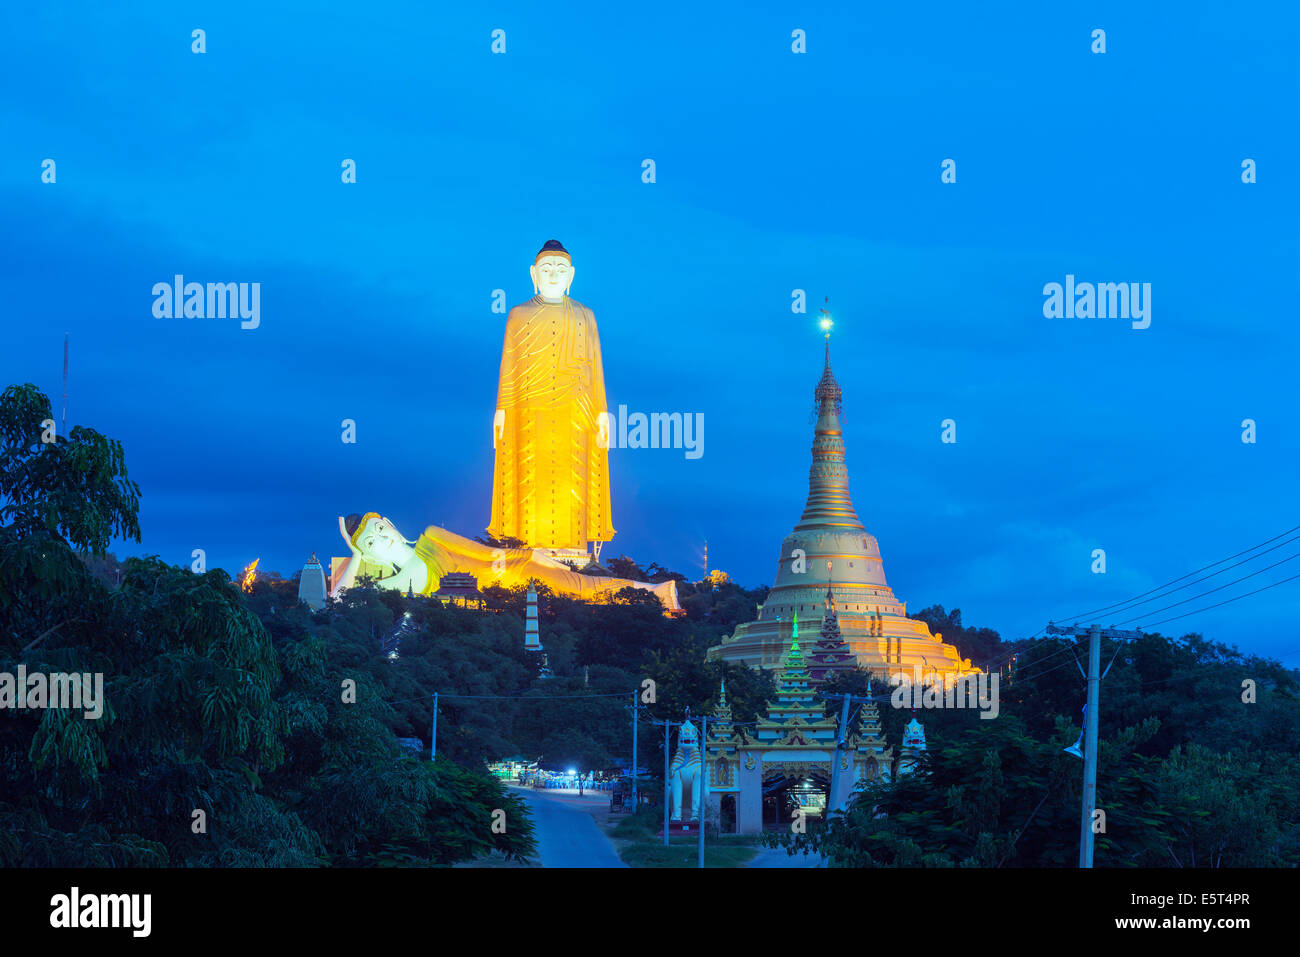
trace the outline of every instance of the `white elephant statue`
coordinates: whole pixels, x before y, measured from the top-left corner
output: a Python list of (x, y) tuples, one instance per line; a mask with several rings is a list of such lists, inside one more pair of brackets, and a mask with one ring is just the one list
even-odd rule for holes
[(697, 728), (690, 722), (689, 715), (680, 730), (678, 747), (671, 761), (670, 769), (672, 821), (682, 821), (683, 785), (688, 785), (690, 789), (690, 820), (698, 820), (700, 811), (703, 768)]

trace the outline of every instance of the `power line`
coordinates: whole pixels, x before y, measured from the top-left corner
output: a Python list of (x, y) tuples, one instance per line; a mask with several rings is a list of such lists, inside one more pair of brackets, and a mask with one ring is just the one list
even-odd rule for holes
[(1149, 624), (1145, 627), (1152, 627), (1192, 615), (1231, 603), (1288, 582), (1300, 579), (1300, 575), (1295, 575), (1270, 584), (1241, 595), (1173, 617)]
[(1273, 537), (1235, 554), (1188, 573), (1124, 601), (1075, 615), (1062, 616), (1062, 620), (1069, 620), (1086, 618), (1131, 604), (1146, 596), (1162, 590), (1194, 575), (1256, 550), (1294, 532), (1300, 531), (1300, 524)]
[[(1076, 615), (1065, 616), (1052, 621), (1085, 618), (1104, 612), (1116, 610), (1131, 611), (1139, 605), (1162, 598), (1246, 563), (1285, 545), (1300, 539), (1300, 535), (1278, 542), (1292, 533), (1300, 530), (1300, 524), (1257, 544), (1225, 558), (1202, 567), (1126, 600)], [(1128, 619), (1120, 624), (1133, 622), (1149, 615), (1154, 615), (1231, 586), (1293, 559), (1295, 555), (1266, 567), (1235, 581), (1184, 600)], [(1167, 623), (1247, 597), (1293, 580), (1294, 576), (1234, 598), (1152, 623), (1148, 627)], [(1256, 553), (1250, 557), (1195, 581), (1184, 582), (1188, 578), (1252, 552)], [(989, 671), (995, 663), (1000, 668), (1019, 656), (1020, 652), (1012, 652), (985, 664)], [(1067, 650), (1075, 650), (1073, 645), (1067, 649), (1061, 649), (1024, 666), (1032, 668)], [(1034, 675), (1017, 675), (1016, 681), (1030, 680), (1057, 669), (1053, 668)], [(1035, 642), (1045, 629), (1041, 629), (1024, 641)], [(1185, 583), (1167, 592), (1163, 590), (1180, 582)], [(1275, 542), (1279, 543), (1263, 551), (1258, 550)]]
[[(535, 694), (513, 695), (474, 695), (439, 693), (440, 698), (470, 699), (481, 700), (534, 700), (545, 701), (549, 700), (595, 698), (625, 697), (633, 692), (627, 692), (586, 694), (580, 695), (539, 695)], [(417, 697), (383, 702), (387, 704), (394, 704), (428, 700), (428, 696)]]
[[(1127, 620), (1120, 624), (1136, 621), (1141, 618), (1160, 613), (1164, 611), (1196, 600), (1246, 580), (1294, 559), (1300, 556), (1300, 552), (1273, 564), (1260, 569), (1238, 579), (1191, 597), (1143, 614)], [(1248, 597), (1245, 595), (1237, 597)], [(1246, 593), (1253, 594), (1256, 592)], [(1186, 613), (1193, 614), (1196, 612)]]
[(466, 699), (519, 700), (544, 700), (567, 699), (626, 697), (634, 692), (630, 690), (622, 692), (572, 695), (473, 695), (440, 693), (440, 697)]
[(1078, 663), (1073, 659), (1070, 661), (1064, 662), (1040, 672), (1025, 676), (1017, 674), (1014, 683), (1017, 686), (1025, 682), (1032, 681), (1060, 669)]
[[(1072, 645), (1067, 642), (1065, 646), (1057, 649), (1031, 662), (1026, 663), (1023, 667), (1032, 667), (1065, 653), (1077, 651), (1077, 644)], [(1023, 649), (1008, 653), (1005, 657), (993, 659), (986, 663), (986, 672), (992, 670), (995, 664), (1000, 668), (1026, 653)], [(1034, 635), (1020, 641), (1032, 642), (1039, 640), (1038, 636), (1049, 626), (1044, 626)]]

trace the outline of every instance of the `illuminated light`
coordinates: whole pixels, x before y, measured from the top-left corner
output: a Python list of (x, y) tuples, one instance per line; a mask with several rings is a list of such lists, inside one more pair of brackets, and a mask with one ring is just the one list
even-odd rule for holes
[(252, 561), (242, 572), (239, 581), (239, 587), (245, 592), (250, 592), (256, 580), (256, 569), (260, 558)]

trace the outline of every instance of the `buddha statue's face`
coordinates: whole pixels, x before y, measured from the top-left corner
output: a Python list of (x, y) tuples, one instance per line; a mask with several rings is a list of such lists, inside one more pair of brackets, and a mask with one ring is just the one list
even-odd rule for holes
[(559, 299), (567, 294), (573, 280), (574, 270), (570, 263), (564, 256), (549, 255), (541, 258), (530, 270), (535, 287), (542, 296), (548, 299)]
[(369, 519), (357, 539), (357, 547), (367, 559), (380, 563), (394, 563), (402, 557), (402, 547), (406, 542), (386, 517), (376, 517)]

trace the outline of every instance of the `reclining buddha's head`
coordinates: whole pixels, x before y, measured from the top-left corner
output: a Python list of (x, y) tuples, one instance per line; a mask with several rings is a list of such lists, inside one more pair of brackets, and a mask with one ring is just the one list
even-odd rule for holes
[(406, 554), (406, 541), (390, 520), (373, 511), (362, 515), (352, 514), (345, 519), (345, 526), (353, 544), (365, 559), (380, 564), (396, 565)]

